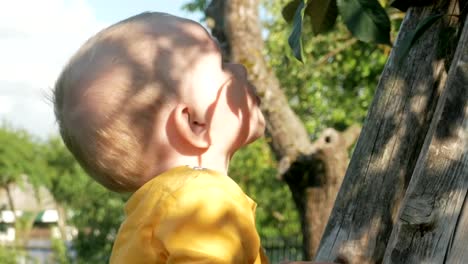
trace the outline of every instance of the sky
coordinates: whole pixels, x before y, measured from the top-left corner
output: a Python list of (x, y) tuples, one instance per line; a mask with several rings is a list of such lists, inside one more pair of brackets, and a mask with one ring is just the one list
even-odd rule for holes
[(9, 125), (19, 129), (24, 129), (36, 136), (44, 139), (57, 133), (57, 128), (54, 117), (52, 104), (50, 100), (52, 87), (61, 69), (77, 49), (91, 36), (100, 30), (114, 23), (131, 16), (146, 11), (156, 11), (165, 12), (199, 21), (201, 14), (192, 14), (181, 10), (181, 6), (189, 0), (39, 0), (1, 0), (0, 5), (0, 123), (5, 122)]

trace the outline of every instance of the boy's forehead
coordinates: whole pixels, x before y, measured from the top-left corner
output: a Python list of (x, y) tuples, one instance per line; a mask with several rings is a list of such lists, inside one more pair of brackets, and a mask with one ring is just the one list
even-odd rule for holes
[[(219, 47), (218, 43), (206, 30), (206, 29), (199, 24), (195, 22), (191, 21), (191, 23), (189, 23), (181, 27), (181, 31), (180, 33), (186, 36), (190, 39), (194, 39), (198, 40), (197, 44), (204, 45), (206, 49), (207, 48), (214, 48), (218, 49)], [(187, 40), (181, 39), (181, 41), (185, 41)]]
[(198, 52), (199, 54), (206, 53), (219, 52), (221, 51), (217, 42), (207, 31), (203, 26), (196, 22), (186, 19), (173, 16), (162, 17), (163, 21), (156, 19), (152, 21), (151, 25), (152, 29), (150, 31), (155, 38), (153, 39), (158, 47), (171, 49), (173, 53), (185, 53), (185, 57), (191, 50)]

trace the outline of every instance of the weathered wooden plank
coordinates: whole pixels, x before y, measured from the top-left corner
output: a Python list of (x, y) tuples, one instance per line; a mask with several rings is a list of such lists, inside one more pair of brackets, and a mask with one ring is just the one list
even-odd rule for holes
[[(468, 238), (466, 233), (468, 228), (468, 220), (462, 218), (461, 212), (467, 201), (468, 175), (468, 121), (467, 117), (468, 107), (467, 103), (468, 97), (468, 20), (466, 20), (462, 34), (458, 44), (457, 51), (452, 62), (443, 94), (440, 100), (430, 129), (403, 202), (397, 222), (391, 235), (385, 255), (384, 263), (443, 263), (448, 258), (450, 263), (468, 263), (468, 256), (465, 252), (467, 248)], [(452, 250), (449, 250), (453, 239)]]
[(465, 195), (465, 201), (462, 210), (462, 212), (456, 227), (455, 236), (450, 246), (446, 263), (468, 263), (468, 252), (467, 248), (468, 238), (468, 199)]
[(332, 261), (350, 263), (377, 263), (382, 261), (388, 239), (391, 232), (398, 207), (413, 171), (427, 132), (446, 77), (444, 66), (444, 59), (440, 52), (447, 44), (439, 42), (440, 33), (447, 30), (447, 24), (439, 23), (431, 27), (411, 50), (403, 65), (396, 65), (396, 52), (398, 52), (400, 40), (408, 34), (409, 30), (414, 29), (420, 20), (430, 15), (451, 12), (448, 3), (431, 7), (410, 9), (405, 18), (393, 51), (381, 77), (373, 103), (370, 109), (346, 175), (320, 245), (316, 260), (321, 261)]

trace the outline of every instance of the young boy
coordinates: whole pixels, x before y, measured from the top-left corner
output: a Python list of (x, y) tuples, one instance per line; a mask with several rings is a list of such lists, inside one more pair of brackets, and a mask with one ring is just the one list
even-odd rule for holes
[(255, 226), (254, 214), (256, 205), (227, 175), (228, 163), (235, 151), (263, 135), (265, 124), (254, 88), (248, 81), (245, 68), (239, 64), (223, 63), (219, 48), (204, 28), (195, 22), (161, 13), (144, 13), (118, 23), (100, 32), (85, 43), (65, 67), (55, 85), (55, 112), (64, 142), (90, 176), (110, 190), (121, 192), (134, 192), (125, 207), (126, 218), (121, 226), (112, 250), (111, 263), (267, 263)]

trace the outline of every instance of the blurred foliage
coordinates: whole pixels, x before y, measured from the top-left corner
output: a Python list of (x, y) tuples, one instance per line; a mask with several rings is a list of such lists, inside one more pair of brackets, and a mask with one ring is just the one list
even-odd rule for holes
[(253, 200), (257, 202), (256, 216), (257, 228), (261, 237), (288, 237), (300, 234), (300, 224), (298, 215), (293, 203), (288, 187), (283, 183), (275, 178), (276, 173), (276, 162), (269, 148), (264, 139), (261, 139), (242, 149), (235, 154), (231, 162), (229, 174)]
[(342, 22), (338, 20), (334, 30), (318, 36), (313, 35), (310, 28), (304, 28), (304, 54), (308, 63), (304, 65), (295, 59), (291, 51), (285, 52), (289, 50), (287, 41), (291, 26), (281, 18), (281, 11), (287, 0), (273, 1), (264, 0), (263, 5), (269, 14), (264, 21), (264, 25), (269, 33), (266, 39), (265, 55), (270, 65), (275, 71), (286, 95), (288, 96), (290, 105), (301, 118), (310, 134), (315, 138), (320, 131), (327, 127), (343, 129), (355, 123), (361, 123), (365, 116), (387, 58), (389, 49), (383, 46), (361, 42), (352, 37)]
[(115, 236), (123, 219), (123, 207), (128, 195), (119, 194), (109, 191), (94, 181), (84, 172), (65, 147), (60, 139), (56, 138), (51, 138), (45, 145), (45, 155), (46, 161), (50, 169), (48, 180), (46, 184), (56, 200), (59, 203), (66, 208), (69, 215), (69, 223), (78, 229), (79, 233), (74, 242), (74, 249), (77, 251), (79, 263), (100, 263), (105, 261), (109, 258)]
[(199, 0), (195, 1), (191, 1), (187, 3), (182, 6), (182, 9), (191, 12), (202, 12), (208, 6), (209, 2), (209, 0)]
[[(39, 199), (37, 190), (41, 183), (42, 178), (46, 173), (47, 169), (41, 154), (42, 149), (38, 139), (33, 137), (23, 130), (15, 129), (3, 122), (0, 126), (0, 187), (7, 195), (7, 204), (0, 204), (1, 208), (16, 211), (14, 200), (10, 200), (11, 196), (11, 191), (10, 186), (14, 185), (23, 188), (26, 181), (33, 186), (35, 199)], [(14, 227), (16, 231), (16, 238), (15, 245), (24, 246), (26, 243), (36, 215), (34, 212), (24, 212), (21, 216), (15, 216)], [(17, 255), (13, 249), (11, 254), (5, 254), (0, 251), (0, 263), (14, 255)]]
[(60, 239), (51, 237), (51, 246), (53, 254), (52, 258), (52, 262), (58, 264), (68, 264), (72, 263), (72, 261), (69, 256), (66, 245), (64, 241)]
[[(44, 162), (41, 159), (41, 147), (37, 144), (38, 140), (34, 138), (25, 131), (15, 129), (5, 123), (2, 122), (0, 132), (0, 188), (4, 188), (11, 184), (18, 184), (20, 187), (23, 183), (24, 175), (28, 175), (28, 180), (34, 187), (38, 187), (41, 181), (40, 177), (45, 173), (46, 169)], [(18, 162), (19, 160), (28, 162)]]
[(22, 215), (16, 217), (15, 222), (15, 228), (16, 244), (20, 246), (22, 245), (26, 245), (31, 231), (33, 227), (34, 221), (37, 215), (35, 212), (23, 212)]
[[(51, 192), (57, 203), (65, 208), (68, 216), (67, 223), (78, 229), (78, 235), (73, 244), (78, 256), (78, 263), (101, 263), (106, 261), (109, 257), (114, 238), (123, 219), (123, 206), (128, 196), (109, 192), (86, 175), (59, 138), (52, 138), (46, 141), (40, 141), (32, 137), (23, 130), (14, 130), (5, 124), (0, 127), (0, 177), (2, 184), (20, 183), (25, 178), (35, 186), (44, 186)], [(63, 251), (59, 253), (57, 261), (63, 264), (64, 258)], [(18, 224), (22, 226), (22, 219), (18, 219)], [(28, 218), (28, 223), (33, 222)]]
[(0, 246), (0, 263), (5, 264), (16, 264), (20, 255), (20, 253), (16, 250), (13, 248), (9, 248), (4, 246)]

